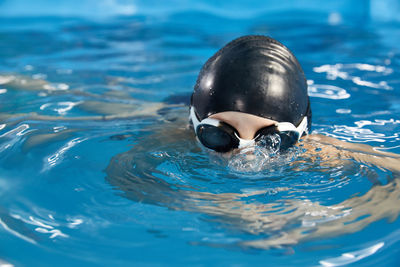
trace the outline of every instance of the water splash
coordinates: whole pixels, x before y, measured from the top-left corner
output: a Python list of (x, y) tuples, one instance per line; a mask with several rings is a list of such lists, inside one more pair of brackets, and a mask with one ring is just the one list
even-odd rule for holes
[(253, 146), (235, 150), (227, 159), (227, 166), (230, 171), (237, 173), (252, 174), (258, 177), (265, 176), (264, 170), (270, 172), (273, 170), (277, 170), (281, 168), (286, 164), (295, 160), (298, 155), (302, 150), (299, 146), (294, 146), (284, 150), (281, 149), (281, 137), (277, 134), (273, 134), (264, 136)]
[(258, 172), (266, 168), (270, 164), (276, 161), (276, 158), (279, 152), (280, 147), (281, 143), (281, 139), (278, 134), (274, 134), (265, 136), (260, 140), (253, 146), (238, 149), (234, 152), (229, 160), (227, 165), (229, 169), (238, 172)]

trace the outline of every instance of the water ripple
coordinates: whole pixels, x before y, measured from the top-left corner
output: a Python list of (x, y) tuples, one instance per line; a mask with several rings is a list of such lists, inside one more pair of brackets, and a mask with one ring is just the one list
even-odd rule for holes
[[(232, 235), (225, 238), (202, 238), (199, 242), (210, 245), (235, 244), (246, 247), (265, 249), (296, 244), (302, 241), (329, 236), (333, 234), (338, 235), (359, 230), (374, 221), (387, 216), (397, 216), (400, 210), (382, 210), (382, 206), (391, 207), (399, 192), (395, 183), (381, 181), (384, 186), (371, 188), (367, 181), (374, 182), (380, 175), (380, 170), (346, 158), (324, 156), (323, 151), (314, 156), (305, 154), (305, 150), (300, 148), (293, 154), (284, 154), (276, 157), (276, 161), (252, 162), (261, 165), (263, 170), (243, 172), (229, 169), (229, 159), (207, 150), (196, 151), (200, 146), (183, 141), (178, 136), (189, 134), (186, 130), (180, 133), (176, 131), (177, 136), (166, 143), (159, 143), (157, 134), (145, 138), (131, 150), (115, 156), (106, 169), (108, 182), (124, 192), (124, 196), (133, 201), (187, 211), (195, 211), (208, 217), (222, 225), (252, 234), (271, 236), (268, 238), (248, 237), (246, 241)], [(383, 204), (382, 197), (387, 202)], [(356, 192), (350, 188), (357, 188)]]
[(366, 75), (358, 76), (352, 74), (357, 71), (368, 72), (373, 72), (378, 73), (382, 76), (387, 76), (393, 73), (393, 69), (388, 67), (384, 66), (377, 65), (377, 66), (361, 63), (345, 64), (337, 63), (339, 64), (330, 65), (328, 64), (313, 68), (314, 72), (319, 73), (326, 73), (326, 78), (330, 80), (335, 80), (338, 78), (345, 80), (350, 80), (354, 83), (361, 86), (365, 86), (378, 89), (393, 90), (393, 88), (387, 84), (387, 82), (383, 80), (378, 82), (374, 82), (363, 79)]
[[(24, 123), (0, 135), (0, 140), (4, 142), (0, 142), (0, 153), (11, 147), (16, 144), (20, 140), (22, 136), (30, 132), (34, 131), (34, 129), (30, 129), (29, 125)], [(2, 127), (0, 127), (1, 128), (5, 128), (6, 124), (2, 124)]]
[(33, 244), (36, 244), (36, 241), (33, 239), (29, 237), (24, 235), (13, 229), (7, 225), (0, 217), (0, 224), (5, 230), (13, 235), (14, 235), (19, 238)]
[(73, 140), (69, 141), (63, 146), (59, 149), (53, 154), (48, 156), (44, 159), (43, 167), (42, 168), (42, 172), (45, 172), (49, 170), (55, 166), (61, 163), (64, 157), (64, 154), (76, 145), (87, 140), (87, 138), (74, 138)]
[(376, 244), (366, 248), (355, 251), (348, 252), (344, 253), (340, 256), (335, 258), (330, 258), (325, 260), (321, 260), (319, 263), (323, 266), (340, 266), (347, 265), (353, 263), (354, 263), (374, 254), (380, 250), (385, 244), (384, 242), (380, 242)]
[[(353, 122), (357, 126), (339, 125), (327, 126), (328, 129), (321, 128), (314, 133), (320, 133), (340, 139), (345, 140), (351, 142), (363, 143), (367, 143), (376, 142), (381, 143), (386, 146), (390, 146), (390, 142), (395, 142), (399, 140), (399, 135), (396, 129), (400, 128), (400, 120), (392, 119), (376, 119), (372, 121), (368, 120), (362, 120)], [(394, 130), (388, 133), (385, 131), (388, 127)], [(382, 147), (382, 149), (389, 149), (386, 147)], [(391, 147), (397, 147), (397, 145)], [(357, 117), (356, 115), (353, 116)]]
[[(178, 13), (155, 11), (151, 3), (151, 16), (129, 16), (97, 21), (54, 17), (2, 19), (0, 61), (0, 166), (0, 227), (6, 238), (2, 257), (16, 265), (35, 265), (38, 256), (46, 260), (44, 264), (55, 265), (60, 261), (85, 265), (123, 265), (133, 261), (149, 265), (160, 264), (159, 256), (172, 255), (177, 251), (200, 251), (216, 262), (253, 264), (268, 263), (275, 265), (337, 265), (355, 263), (368, 257), (376, 257), (374, 261), (393, 258), (398, 247), (398, 229), (400, 211), (398, 173), (378, 164), (389, 162), (398, 170), (398, 158), (379, 155), (378, 150), (400, 151), (398, 78), (399, 56), (397, 45), (398, 30), (391, 26), (390, 34), (385, 34), (386, 24), (376, 30), (374, 23), (349, 25), (345, 14), (338, 11), (321, 13), (299, 13), (273, 12), (264, 16), (239, 19), (210, 6), (203, 12), (180, 9)], [(308, 88), (313, 110), (313, 133), (319, 133), (356, 143), (349, 150), (331, 143), (312, 142), (306, 136), (297, 147), (285, 153), (268, 154), (260, 151), (260, 157), (241, 159), (208, 151), (198, 144), (187, 124), (187, 106), (168, 106), (176, 99), (188, 101), (199, 70), (206, 59), (231, 39), (254, 31), (274, 37), (293, 48), (308, 77)], [(172, 259), (172, 263), (200, 264), (198, 258), (187, 255)], [(127, 5), (107, 1), (119, 9), (116, 14), (137, 12)], [(365, 144), (376, 146), (365, 153), (356, 149)], [(315, 246), (316, 254), (304, 253), (306, 246)], [(118, 258), (103, 251), (118, 251)], [(369, 231), (378, 225), (380, 231)], [(378, 160), (365, 161), (368, 156)], [(250, 252), (242, 254), (237, 248)], [(199, 249), (195, 245), (208, 246)], [(158, 257), (147, 257), (151, 253)]]
[(69, 111), (76, 106), (82, 104), (83, 102), (84, 101), (73, 102), (68, 101), (68, 102), (49, 103), (46, 103), (40, 106), (40, 110), (45, 110), (49, 108), (54, 111), (58, 113), (58, 115), (66, 115), (68, 111)]
[(350, 95), (345, 89), (332, 85), (314, 84), (314, 81), (310, 80), (308, 80), (308, 92), (309, 96), (329, 99), (338, 100), (350, 98)]

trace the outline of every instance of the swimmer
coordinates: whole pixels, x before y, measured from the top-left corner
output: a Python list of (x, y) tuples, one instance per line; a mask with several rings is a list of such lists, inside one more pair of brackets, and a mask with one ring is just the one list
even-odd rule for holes
[[(325, 136), (311, 134), (311, 107), (307, 92), (306, 80), (298, 62), (287, 48), (270, 38), (259, 36), (241, 37), (230, 43), (207, 62), (200, 73), (190, 104), (182, 105), (181, 96), (162, 102), (144, 102), (128, 96), (130, 88), (126, 88), (126, 95), (121, 95), (119, 90), (99, 94), (76, 89), (62, 91), (52, 90), (52, 83), (15, 74), (0, 74), (0, 85), (11, 93), (18, 91), (40, 95), (64, 94), (77, 96), (81, 101), (73, 108), (83, 111), (84, 116), (68, 116), (63, 114), (49, 113), (38, 108), (37, 112), (23, 113), (0, 110), (0, 122), (3, 138), (12, 138), (17, 126), (29, 122), (31, 129), (21, 136), (23, 145), (18, 161), (35, 148), (59, 144), (77, 137), (74, 133), (82, 131), (84, 122), (111, 123), (115, 121), (128, 121), (132, 124), (136, 123), (135, 118), (152, 117), (155, 121), (146, 126), (140, 138), (133, 135), (135, 142), (131, 149), (112, 156), (105, 170), (106, 180), (125, 197), (135, 202), (161, 206), (173, 210), (182, 210), (206, 215), (227, 229), (235, 229), (255, 236), (250, 240), (238, 241), (238, 246), (263, 249), (291, 246), (305, 241), (357, 232), (373, 223), (383, 219), (395, 220), (400, 214), (400, 186), (397, 182), (400, 170), (400, 155), (379, 151), (367, 145), (349, 143)], [(195, 168), (192, 163), (199, 160), (199, 150), (192, 129), (188, 129), (187, 110), (189, 105), (191, 118), (198, 140), (208, 149), (224, 155), (239, 152), (244, 148), (273, 145), (271, 141), (278, 140), (280, 152), (301, 145), (305, 150), (291, 162), (294, 170), (305, 161), (311, 163), (306, 166), (317, 173), (333, 167), (350, 165), (350, 177), (359, 171), (350, 164), (355, 161), (361, 165), (372, 164), (388, 172), (387, 185), (368, 173), (362, 176), (371, 181), (372, 188), (365, 194), (354, 193), (354, 197), (329, 204), (316, 201), (290, 198), (279, 201), (262, 201), (269, 192), (269, 188), (260, 188), (256, 191), (237, 192), (229, 188), (216, 192), (205, 187), (194, 188), (188, 183), (174, 183), (172, 175), (170, 180), (164, 178), (164, 173), (158, 169), (163, 163), (183, 162), (190, 153), (193, 158), (179, 167)], [(0, 218), (4, 221), (14, 220), (15, 232), (22, 232), (35, 242), (36, 237), (14, 218), (6, 217), (9, 212), (0, 207)], [(32, 126), (32, 121), (68, 122), (68, 129), (55, 131), (51, 128)], [(131, 136), (128, 128), (123, 132), (112, 132), (111, 140), (116, 143)], [(307, 226), (306, 231), (302, 227), (292, 228), (293, 224), (311, 220), (318, 223)], [(290, 188), (280, 187), (276, 189), (283, 194), (290, 192)], [(120, 79), (111, 79), (112, 85), (123, 85)], [(307, 174), (308, 170), (303, 167), (301, 171)], [(261, 199), (253, 202), (248, 198)]]
[(320, 135), (309, 135), (311, 129), (312, 115), (310, 101), (307, 91), (307, 82), (303, 71), (298, 61), (288, 48), (279, 42), (269, 37), (253, 35), (241, 37), (232, 41), (222, 48), (205, 63), (200, 72), (191, 98), (190, 111), (190, 121), (198, 141), (206, 148), (223, 153), (239, 151), (245, 148), (257, 146), (265, 146), (273, 151), (284, 151), (296, 145), (303, 138), (309, 141), (302, 146), (325, 146), (327, 154), (341, 154), (341, 156), (367, 162), (393, 170), (399, 171), (400, 167), (398, 163), (399, 154), (380, 152), (367, 145), (353, 144)]
[[(125, 197), (133, 201), (166, 207), (172, 210), (181, 210), (203, 214), (229, 229), (234, 229), (254, 235), (254, 240), (237, 241), (237, 245), (246, 248), (266, 249), (287, 247), (307, 241), (357, 232), (374, 222), (386, 218), (397, 218), (400, 213), (398, 202), (400, 185), (396, 182), (400, 169), (400, 157), (396, 154), (379, 151), (368, 145), (347, 143), (327, 136), (311, 134), (311, 108), (305, 76), (298, 61), (286, 47), (271, 38), (260, 36), (246, 36), (230, 42), (207, 61), (201, 70), (196, 83), (189, 108), (191, 129), (187, 127), (187, 120), (177, 119), (188, 106), (175, 109), (178, 117), (154, 126), (156, 130), (134, 145), (132, 149), (114, 156), (105, 170), (108, 182), (123, 192)], [(217, 155), (229, 158), (243, 152), (247, 156), (252, 156), (251, 148), (262, 146), (271, 147), (277, 143), (276, 150), (284, 154), (293, 147), (302, 146), (301, 152), (289, 163), (295, 171), (322, 173), (340, 166), (346, 166), (354, 176), (361, 165), (371, 164), (392, 172), (394, 179), (388, 178), (386, 186), (373, 175), (365, 175), (373, 186), (365, 195), (355, 195), (348, 199), (331, 204), (322, 203), (318, 201), (289, 198), (276, 201), (263, 201), (268, 196), (269, 188), (258, 188), (254, 191), (232, 192), (216, 192), (194, 188), (184, 182), (178, 183), (151, 174), (160, 172), (159, 166), (182, 162), (179, 168), (185, 169), (185, 158), (193, 157), (186, 162), (199, 161), (199, 146), (195, 146), (194, 136), (206, 150), (215, 151)], [(301, 224), (308, 221), (315, 222), (304, 227), (292, 228), (293, 224)], [(281, 187), (282, 192), (290, 192), (290, 187)], [(297, 168), (307, 161), (310, 167)], [(260, 201), (248, 201), (259, 196)], [(159, 153), (168, 150), (172, 155)], [(156, 157), (148, 151), (157, 151)], [(271, 167), (267, 162), (262, 169)], [(254, 169), (250, 169), (250, 178), (254, 173)], [(214, 166), (205, 166), (212, 171)]]
[[(268, 37), (251, 36), (240, 38), (227, 45), (207, 62), (200, 73), (192, 98), (191, 104), (181, 105), (181, 96), (162, 102), (145, 102), (110, 92), (105, 99), (103, 94), (94, 94), (82, 90), (52, 91), (48, 81), (38, 82), (18, 75), (0, 79), (0, 84), (11, 92), (18, 90), (36, 93), (77, 95), (81, 101), (73, 108), (84, 111), (85, 116), (68, 116), (61, 114), (48, 114), (40, 109), (35, 113), (0, 112), (0, 123), (4, 123), (3, 138), (12, 138), (14, 126), (30, 121), (69, 121), (67, 129), (55, 132), (53, 128), (30, 131), (23, 136), (24, 145), (21, 151), (21, 158), (35, 148), (70, 140), (82, 129), (83, 122), (111, 123), (115, 120), (136, 123), (135, 118), (151, 117), (153, 122), (144, 127), (145, 134), (138, 136), (132, 135), (135, 141), (131, 149), (112, 156), (105, 170), (107, 182), (115, 187), (125, 197), (135, 202), (161, 206), (173, 210), (182, 210), (206, 215), (228, 229), (234, 229), (254, 235), (252, 240), (237, 241), (239, 246), (263, 249), (290, 246), (309, 240), (356, 232), (377, 221), (387, 218), (393, 220), (400, 215), (398, 201), (400, 194), (400, 186), (397, 182), (400, 169), (400, 155), (378, 151), (369, 145), (353, 144), (324, 136), (311, 134), (311, 107), (307, 92), (306, 80), (299, 64), (287, 48)], [(211, 169), (204, 161), (208, 161), (208, 157), (201, 157), (192, 129), (188, 128), (187, 111), (189, 105), (192, 123), (202, 145), (222, 155), (233, 154), (257, 146), (272, 146), (277, 139), (281, 152), (302, 145), (301, 153), (289, 163), (294, 171), (323, 173), (329, 169), (349, 165), (350, 173), (345, 177), (352, 177), (368, 163), (393, 172), (389, 174), (387, 184), (368, 173), (362, 176), (371, 181), (372, 188), (365, 194), (354, 193), (354, 197), (333, 203), (322, 203), (318, 201), (290, 198), (277, 201), (264, 200), (269, 193), (267, 186), (259, 188), (255, 191), (239, 191), (228, 188), (216, 192), (206, 187), (193, 187), (189, 180), (175, 184), (174, 179), (184, 180), (188, 177), (173, 177), (174, 173), (167, 179), (160, 167), (180, 162), (179, 168), (193, 169), (196, 161)], [(110, 140), (117, 142), (130, 137), (131, 129), (127, 127), (126, 131), (111, 133)], [(318, 222), (305, 228), (292, 228), (293, 224), (299, 224), (309, 220)], [(292, 189), (287, 187), (278, 187), (279, 192), (290, 193)], [(0, 217), (5, 220), (0, 207)], [(271, 169), (268, 163), (263, 167)], [(253, 202), (248, 199), (261, 199)]]
[[(260, 140), (275, 135), (279, 138), (279, 146), (281, 150), (287, 149), (299, 141), (302, 136), (307, 134), (311, 126), (311, 110), (309, 98), (307, 94), (307, 84), (305, 76), (299, 63), (292, 53), (283, 45), (274, 39), (263, 36), (244, 36), (229, 43), (208, 60), (201, 70), (191, 99), (190, 118), (199, 141), (206, 147), (219, 152), (228, 152), (234, 149), (260, 144)], [(270, 146), (270, 142), (263, 143)]]

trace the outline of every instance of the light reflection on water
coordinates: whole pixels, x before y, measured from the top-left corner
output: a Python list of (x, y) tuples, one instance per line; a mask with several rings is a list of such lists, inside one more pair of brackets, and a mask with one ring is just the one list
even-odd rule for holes
[[(373, 120), (375, 121), (365, 120), (354, 121), (355, 126), (345, 125), (324, 126), (319, 129), (314, 132), (316, 132), (351, 142), (362, 143), (374, 144), (377, 150), (381, 149), (386, 151), (390, 151), (397, 152), (399, 137), (400, 121), (393, 119), (384, 120), (378, 119)], [(353, 114), (352, 116), (358, 118), (358, 116)], [(391, 129), (390, 133), (385, 129)]]
[[(299, 146), (283, 153), (255, 150), (256, 157), (250, 159), (239, 154), (226, 158), (204, 149), (197, 143), (187, 124), (187, 101), (200, 65), (225, 42), (248, 31), (223, 36), (196, 24), (186, 27), (176, 22), (180, 18), (195, 16), (200, 21), (215, 20), (225, 27), (218, 31), (231, 32), (227, 18), (183, 13), (160, 23), (133, 17), (131, 23), (113, 22), (98, 24), (81, 21), (61, 27), (60, 37), (44, 33), (29, 41), (35, 44), (18, 67), (12, 70), (1, 64), (0, 83), (0, 217), (1, 232), (10, 248), (0, 253), (0, 261), (24, 265), (31, 263), (37, 254), (55, 264), (60, 257), (79, 263), (106, 264), (136, 261), (157, 264), (157, 259), (131, 254), (132, 249), (150, 251), (162, 258), (160, 249), (171, 255), (180, 250), (183, 262), (199, 263), (187, 256), (203, 250), (204, 258), (223, 259), (228, 265), (237, 262), (260, 264), (269, 260), (277, 265), (298, 262), (307, 265), (341, 266), (391, 252), (390, 248), (398, 246), (393, 230), (398, 226), (400, 189), (395, 165), (399, 159), (391, 156), (375, 156), (374, 151), (400, 152), (398, 109), (398, 53), (390, 51), (390, 61), (370, 57), (369, 48), (334, 31), (333, 26), (341, 27), (339, 22), (325, 26), (342, 42), (366, 53), (365, 64), (359, 57), (354, 60), (326, 40), (325, 28), (312, 25), (303, 25), (306, 42), (315, 43), (315, 51), (293, 42), (298, 33), (291, 32), (285, 23), (261, 22), (254, 27), (254, 21), (241, 20), (237, 23), (265, 34), (270, 34), (291, 46), (306, 70), (313, 109), (313, 134), (320, 134), (355, 143), (374, 146), (367, 152), (335, 146), (305, 138)], [(369, 154), (387, 163), (381, 167), (365, 160), (364, 154)], [(26, 259), (21, 259), (11, 246), (24, 248)], [(54, 50), (43, 52), (41, 41), (51, 43)], [(121, 251), (119, 259), (103, 252), (110, 249)], [(347, 36), (365, 30), (341, 28)], [(16, 32), (14, 38), (26, 38)], [(26, 243), (33, 244), (34, 254)], [(265, 24), (273, 25), (265, 32)], [(317, 44), (326, 42), (326, 48)], [(328, 56), (335, 53), (335, 60)], [(249, 255), (242, 251), (256, 252)]]

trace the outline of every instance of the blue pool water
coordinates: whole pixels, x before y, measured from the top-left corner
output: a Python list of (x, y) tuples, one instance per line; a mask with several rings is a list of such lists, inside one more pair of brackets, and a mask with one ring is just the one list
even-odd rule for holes
[[(232, 1), (173, 1), (166, 3), (155, 1), (3, 1), (0, 7), (0, 266), (117, 266), (121, 265), (152, 266), (176, 265), (219, 266), (340, 266), (350, 264), (358, 266), (398, 266), (400, 259), (400, 209), (399, 158), (374, 154), (377, 150), (400, 154), (400, 22), (397, 15), (400, 8), (398, 1), (336, 1), (323, 7), (316, 1)], [(272, 158), (262, 158), (248, 164), (233, 158), (222, 158), (201, 148), (187, 126), (188, 100), (201, 65), (228, 41), (245, 34), (260, 34), (272, 36), (288, 46), (298, 58), (307, 76), (313, 111), (313, 133), (360, 145), (368, 145), (376, 150), (361, 151), (359, 146), (348, 149), (304, 141), (304, 145)]]

